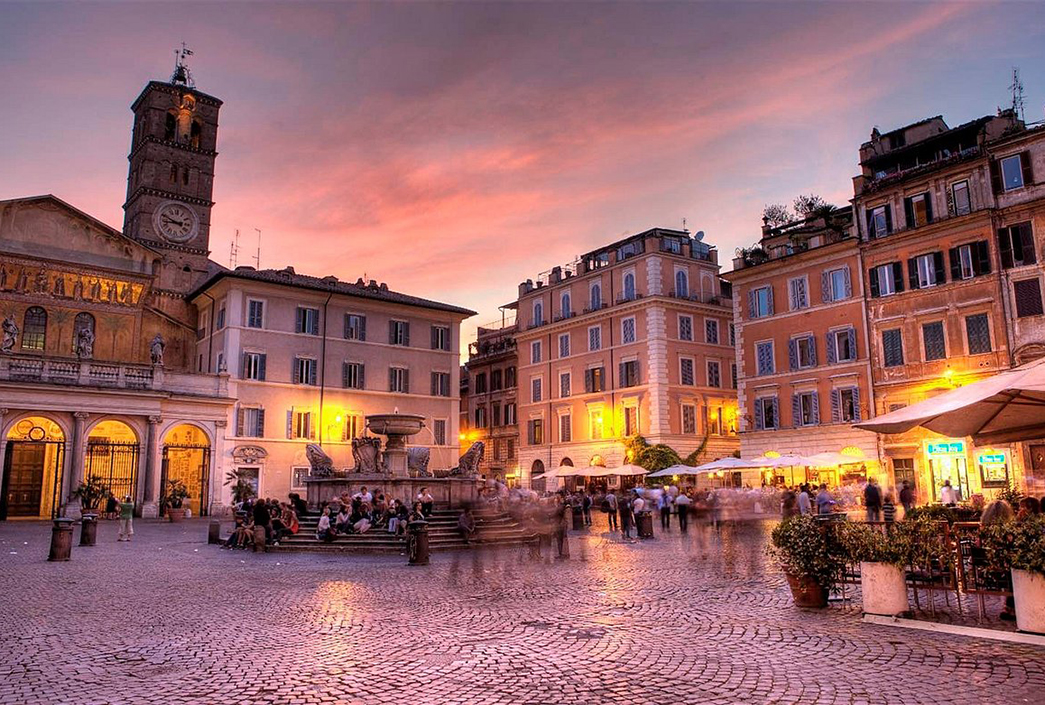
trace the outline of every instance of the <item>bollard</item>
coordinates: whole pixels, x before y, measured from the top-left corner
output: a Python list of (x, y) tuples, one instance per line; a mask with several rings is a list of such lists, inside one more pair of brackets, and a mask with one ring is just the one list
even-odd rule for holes
[(63, 517), (54, 519), (52, 531), (52, 536), (49, 556), (47, 561), (70, 561), (73, 530), (72, 526), (74, 520)]
[(572, 527), (574, 531), (580, 531), (585, 528), (584, 524), (582, 507), (578, 505), (574, 505), (572, 508)]
[(653, 527), (653, 517), (652, 512), (641, 512), (636, 518), (638, 537), (644, 539), (650, 539), (654, 538)]
[(81, 523), (80, 546), (95, 546), (96, 542), (98, 523), (97, 521), (98, 515), (93, 513), (84, 513), (81, 518)]
[(413, 521), (408, 524), (408, 530), (409, 536), (408, 547), (409, 565), (429, 565), (429, 545), (428, 522), (424, 521)]
[(254, 537), (253, 552), (266, 552), (266, 534), (264, 526), (254, 525)]
[(221, 525), (219, 520), (213, 519), (209, 522), (208, 533), (208, 544), (220, 544), (221, 542), (220, 535)]

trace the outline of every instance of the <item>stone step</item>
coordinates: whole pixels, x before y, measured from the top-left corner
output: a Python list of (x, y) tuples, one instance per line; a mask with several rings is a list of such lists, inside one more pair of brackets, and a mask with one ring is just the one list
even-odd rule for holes
[[(406, 541), (391, 544), (382, 542), (371, 542), (356, 544), (338, 541), (331, 543), (315, 542), (289, 545), (284, 543), (278, 546), (268, 546), (268, 552), (358, 553), (406, 553)], [(501, 539), (491, 541), (479, 541), (466, 544), (461, 540), (441, 542), (430, 542), (429, 547), (432, 552), (452, 550), (497, 547), (517, 547), (526, 545), (534, 540), (526, 536)]]

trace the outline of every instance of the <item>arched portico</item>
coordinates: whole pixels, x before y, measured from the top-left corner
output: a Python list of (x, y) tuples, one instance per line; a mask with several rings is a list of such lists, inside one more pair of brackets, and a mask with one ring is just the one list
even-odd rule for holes
[(45, 518), (57, 516), (61, 504), (62, 480), (65, 461), (67, 430), (58, 418), (43, 414), (23, 413), (12, 417), (4, 427), (3, 471), (0, 480), (0, 519), (23, 517)]
[(181, 482), (189, 493), (187, 504), (194, 516), (208, 515), (210, 508), (211, 481), (210, 474), (212, 459), (212, 436), (204, 427), (191, 422), (176, 421), (165, 426), (161, 436), (162, 442), (161, 481), (158, 490), (158, 496), (162, 505), (162, 499), (170, 487), (170, 482)]

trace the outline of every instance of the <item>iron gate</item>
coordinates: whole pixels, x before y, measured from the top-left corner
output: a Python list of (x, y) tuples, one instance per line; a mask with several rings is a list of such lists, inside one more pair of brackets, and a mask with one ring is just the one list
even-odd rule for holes
[(206, 516), (209, 511), (209, 470), (211, 449), (209, 445), (186, 445), (164, 445), (162, 458), (161, 493), (166, 493), (168, 481), (179, 480), (186, 486), (189, 493), (188, 504), (194, 516)]
[(137, 496), (139, 457), (139, 445), (135, 443), (124, 443), (88, 440), (85, 456), (85, 478), (94, 477), (101, 481), (118, 501), (122, 501), (127, 494), (134, 500)]
[[(2, 492), (0, 496), (0, 520), (5, 520), (10, 516), (41, 516), (44, 493), (51, 492), (51, 519), (59, 516), (65, 447), (64, 441), (11, 440), (7, 442), (2, 479)], [(49, 470), (53, 478), (52, 487), (45, 487), (45, 481)]]

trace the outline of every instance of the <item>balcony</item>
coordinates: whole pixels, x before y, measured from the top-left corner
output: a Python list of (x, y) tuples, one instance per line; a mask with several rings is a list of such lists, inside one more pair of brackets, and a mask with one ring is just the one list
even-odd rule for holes
[(163, 367), (140, 364), (86, 360), (82, 361), (63, 358), (5, 356), (0, 358), (0, 382), (27, 382), (65, 386), (157, 391), (202, 396), (228, 396), (228, 376), (165, 371)]
[(553, 318), (553, 322), (558, 322), (570, 319), (576, 316), (575, 312), (568, 311), (559, 314)]
[(628, 296), (623, 294), (619, 295), (616, 299), (616, 304), (618, 305), (638, 300), (643, 298), (643, 294), (639, 293), (635, 293), (634, 295)]
[(672, 290), (667, 293), (670, 298), (709, 304), (710, 305), (727, 306), (731, 305), (732, 297), (722, 294), (702, 293), (698, 292), (681, 295)]

